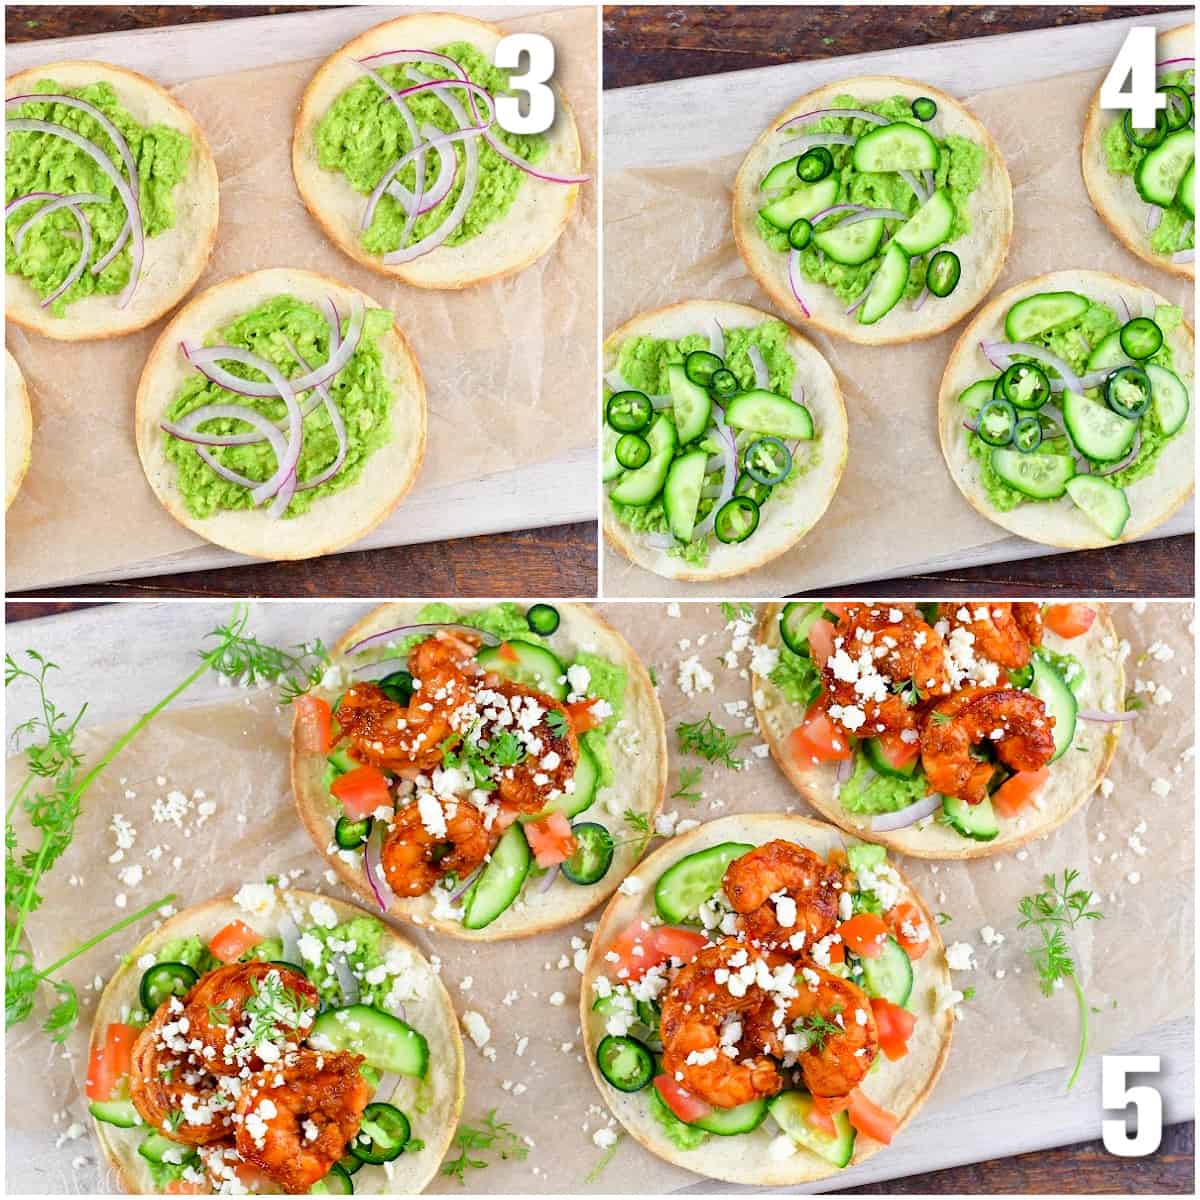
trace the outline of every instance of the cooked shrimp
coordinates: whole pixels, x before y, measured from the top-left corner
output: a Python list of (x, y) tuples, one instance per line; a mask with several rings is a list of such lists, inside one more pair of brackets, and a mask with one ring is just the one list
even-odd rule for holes
[(471, 722), (475, 646), (462, 636), (439, 633), (413, 647), (407, 662), (416, 688), (407, 706), (393, 701), (374, 683), (356, 683), (346, 691), (338, 708), (337, 721), (343, 737), (350, 738), (350, 755), (357, 761), (400, 773), (430, 770), (441, 765), (447, 739), (456, 740), (465, 735)]
[(915, 611), (893, 605), (873, 606), (858, 604), (844, 606), (838, 620), (833, 652), (821, 668), (830, 716), (849, 733), (862, 737), (917, 728), (916, 707), (950, 689), (942, 639)]
[(997, 759), (1016, 771), (1036, 771), (1049, 762), (1055, 751), (1053, 732), (1054, 718), (1048, 714), (1042, 701), (1028, 692), (1009, 688), (966, 688), (934, 707), (921, 732), (921, 761), (931, 789), (945, 796), (958, 797), (973, 805), (983, 801), (996, 764), (973, 757), (972, 748), (986, 740), (992, 742)]
[(291, 1193), (306, 1193), (346, 1152), (347, 1145), (358, 1130), (362, 1114), (371, 1097), (371, 1088), (359, 1070), (361, 1056), (343, 1052), (319, 1052), (303, 1049), (289, 1055), (282, 1065), (271, 1067), (247, 1080), (236, 1105), (240, 1120), (235, 1143), (241, 1156)]
[(231, 1135), (233, 1097), (220, 1091), (215, 1077), (186, 1046), (187, 1038), (183, 1003), (173, 996), (161, 1004), (151, 1020), (138, 1034), (131, 1051), (130, 1098), (136, 1110), (149, 1127), (172, 1140), (189, 1145), (206, 1145)]
[[(225, 965), (203, 976), (186, 997), (185, 1014), (189, 1024), (187, 1032), (189, 1044), (200, 1043), (197, 1051), (210, 1071), (216, 1074), (237, 1074), (263, 1067), (261, 1052), (263, 1041), (299, 1043), (306, 1035), (319, 1005), (319, 992), (300, 971), (263, 960)], [(269, 1024), (266, 1033), (251, 1039), (250, 1030), (253, 1024), (260, 1029)]]
[(974, 635), (976, 647), (981, 654), (1003, 668), (1019, 669), (1029, 665), (1033, 646), (1041, 643), (1041, 618), (1039, 606), (1035, 604), (999, 602), (980, 603), (958, 602), (940, 605), (941, 616), (953, 626), (965, 628)]
[(759, 957), (734, 939), (729, 939), (703, 949), (679, 971), (661, 998), (660, 1035), (664, 1046), (663, 1069), (678, 1080), (682, 1087), (706, 1102), (719, 1108), (732, 1108), (752, 1100), (777, 1094), (784, 1084), (775, 1063), (769, 1057), (757, 1056), (738, 1061), (730, 1055), (721, 1039), (725, 1019), (760, 1008), (767, 994), (758, 984), (748, 984), (740, 997), (734, 995), (726, 984), (716, 982), (716, 971), (735, 974)]
[(398, 809), (381, 852), (382, 865), (388, 884), (398, 896), (416, 896), (426, 894), (444, 877), (452, 872), (463, 879), (483, 862), (499, 837), (499, 829), (486, 829), (483, 812), (468, 800), (444, 801), (430, 795), (421, 802), (428, 807), (431, 802), (441, 808), (446, 830), (441, 835), (429, 832), (419, 802), (412, 801)]
[[(878, 1032), (869, 1000), (857, 985), (818, 968), (803, 967), (795, 980), (796, 997), (781, 1003), (768, 995), (766, 1002), (748, 1016), (744, 1036), (752, 1046), (783, 1060), (796, 1059), (808, 1088), (814, 1096), (838, 1097), (847, 1095), (864, 1079), (878, 1051)], [(794, 1037), (795, 1049), (789, 1045)]]
[[(779, 951), (790, 956), (811, 950), (812, 945), (832, 931), (837, 923), (840, 891), (843, 885), (842, 874), (811, 850), (783, 840), (775, 840), (764, 844), (730, 863), (725, 872), (723, 890), (735, 912), (739, 913), (738, 927), (753, 945), (766, 951)], [(779, 916), (790, 917), (788, 899), (794, 904), (794, 919), (784, 925)]]

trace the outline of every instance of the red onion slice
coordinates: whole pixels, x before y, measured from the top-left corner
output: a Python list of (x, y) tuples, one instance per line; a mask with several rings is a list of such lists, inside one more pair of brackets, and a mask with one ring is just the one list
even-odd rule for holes
[(81, 196), (66, 197), (51, 201), (18, 228), (14, 240), (14, 246), (19, 252), (21, 239), (29, 228), (51, 212), (65, 207), (75, 220), (79, 229), (81, 244), (80, 254), (76, 262), (57, 288), (40, 303), (40, 307), (47, 308), (70, 288), (84, 273), (91, 255), (93, 243), (91, 226), (86, 216), (74, 201), (81, 198), (90, 200), (102, 198), (85, 194)]
[(931, 195), (935, 189), (935, 179), (933, 170), (927, 168), (922, 172), (922, 177), (926, 191)]
[(853, 774), (854, 768), (853, 756), (840, 760), (835, 775), (836, 781), (841, 784), (847, 783)]
[[(296, 482), (295, 491), (306, 491), (317, 487), (337, 474), (344, 462), (348, 451), (348, 441), (346, 427), (340, 411), (325, 385), (316, 385), (315, 391), (325, 406), (338, 443), (338, 451), (333, 462), (319, 474), (313, 478), (302, 483)], [(309, 366), (300, 354), (298, 349), (290, 339), (285, 338), (285, 343), (290, 353), (304, 369), (309, 370)]]
[[(258, 432), (254, 437), (255, 441), (267, 440), (281, 459), (286, 447), (281, 430), (264, 416), (248, 406), (232, 404), (209, 404), (191, 411), (175, 422), (163, 421), (159, 425), (164, 431), (181, 440), (197, 446), (217, 446), (250, 444), (242, 434), (220, 435), (198, 433), (196, 427), (210, 420), (221, 419), (237, 419), (252, 425)], [(259, 481), (248, 481), (243, 477), (229, 473), (225, 477), (249, 486), (257, 486)]]
[(895, 209), (874, 208), (876, 209), (867, 208), (853, 215), (846, 217), (837, 224), (839, 228), (868, 220), (877, 219), (907, 220), (907, 214)]
[(845, 315), (851, 315), (864, 303), (874, 281), (873, 279), (871, 284), (869, 283), (860, 296), (848, 307), (844, 311)]
[(930, 294), (927, 284), (922, 289), (918, 296), (911, 306), (911, 312), (918, 312)]
[(1077, 715), (1080, 719), (1091, 722), (1102, 723), (1120, 723), (1132, 721), (1137, 717), (1137, 711), (1124, 711), (1120, 713), (1112, 713), (1101, 710), (1085, 709), (1079, 709)]
[(903, 180), (913, 192), (917, 200), (919, 205), (923, 205), (928, 199), (928, 195), (923, 185), (910, 170), (902, 169), (898, 173)]
[(719, 406), (714, 405), (712, 412), (714, 420), (721, 435), (721, 454), (723, 462), (723, 471), (720, 494), (707, 515), (693, 530), (693, 540), (704, 537), (713, 529), (718, 512), (733, 496), (738, 474), (736, 440), (731, 430), (725, 421), (723, 413)]
[(386, 823), (377, 819), (373, 823), (363, 854), (364, 873), (380, 911), (386, 914), (391, 905), (397, 902), (397, 897), (388, 884), (383, 870), (381, 856), (382, 846), (388, 832)]
[(805, 388), (798, 371), (794, 371), (791, 392), (791, 398), (794, 403), (801, 405), (805, 405)]
[(939, 794), (933, 794), (925, 797), (904, 808), (894, 812), (876, 815), (872, 818), (870, 827), (873, 832), (891, 832), (908, 827), (935, 814), (942, 807), (943, 797)]
[[(112, 142), (122, 159), (129, 176), (130, 188), (140, 205), (140, 184), (135, 159), (126, 140), (119, 130), (100, 109), (83, 100), (64, 94), (48, 94), (44, 93), (15, 96), (6, 100), (6, 106), (32, 102), (44, 102), (55, 103), (87, 113), (98, 123)], [(133, 214), (127, 210), (127, 219), (113, 245), (107, 253), (93, 268), (93, 274), (100, 274), (123, 248), (131, 233)], [(102, 198), (99, 202), (107, 202)]]
[(676, 543), (676, 539), (670, 534), (652, 532), (643, 535), (642, 540), (644, 544), (650, 548), (660, 550), (668, 550), (674, 547)]
[(80, 149), (92, 159), (113, 184), (126, 208), (127, 218), (131, 225), (133, 243), (131, 268), (129, 280), (117, 299), (117, 307), (122, 309), (127, 306), (137, 286), (145, 255), (145, 240), (138, 201), (129, 184), (112, 162), (95, 143), (70, 129), (40, 120), (18, 118), (7, 121), (6, 132), (40, 132), (60, 137)]
[(788, 266), (788, 276), (791, 292), (806, 318), (810, 318), (811, 314), (800, 294), (798, 285), (799, 269), (799, 251), (793, 248), (790, 252)]
[(790, 139), (781, 147), (782, 152), (790, 155), (796, 152), (802, 153), (812, 148), (820, 146), (839, 145), (852, 146), (859, 140), (851, 135), (830, 133), (814, 133)]
[(537, 889), (537, 894), (544, 894), (549, 891), (559, 873), (559, 865), (556, 864), (548, 870), (539, 882)]
[(51, 192), (32, 192), (15, 198), (5, 206), (4, 215), (6, 221), (15, 211), (29, 203), (43, 199), (51, 200), (61, 198), (61, 193)]
[(451, 903), (459, 903), (471, 888), (482, 871), (482, 868), (478, 868), (467, 876), (455, 890), (450, 898)]
[(1147, 232), (1153, 233), (1161, 222), (1164, 210), (1156, 205), (1147, 204), (1146, 227)]
[(1083, 390), (1080, 379), (1064, 360), (1044, 348), (1028, 343), (1013, 343), (980, 341), (980, 349), (993, 365), (1003, 370), (1010, 365), (1014, 356), (1019, 354), (1035, 360), (1054, 369), (1060, 378), (1050, 380), (1051, 391), (1056, 392), (1066, 388), (1077, 393)]
[(859, 119), (882, 125), (890, 124), (889, 119), (878, 114), (863, 109), (847, 108), (834, 108), (817, 110), (791, 118), (776, 128), (778, 132), (795, 125), (809, 122), (827, 116)]
[(719, 320), (713, 316), (711, 323), (709, 338), (710, 351), (723, 360), (726, 354), (726, 347), (724, 330)]
[(52, 196), (49, 202), (19, 226), (13, 236), (14, 248), (20, 253), (22, 243), (26, 234), (31, 227), (55, 211), (85, 203), (106, 203), (106, 198), (92, 193), (76, 193), (69, 195), (58, 195), (47, 193), (34, 194)]
[(1161, 71), (1165, 69), (1185, 63), (1195, 63), (1194, 57), (1186, 56), (1161, 61), (1156, 64), (1156, 70)]
[(769, 386), (769, 372), (759, 346), (750, 343), (747, 354), (755, 373), (756, 386), (760, 389), (766, 390)]
[(1172, 261), (1177, 264), (1183, 264), (1190, 263), (1194, 261), (1195, 252), (1194, 248), (1179, 251), (1172, 255)]
[(370, 635), (349, 647), (345, 653), (349, 656), (360, 652), (372, 646), (396, 641), (417, 634), (431, 636), (440, 631), (451, 631), (469, 634), (479, 638), (487, 645), (499, 645), (501, 639), (486, 631), (460, 623), (443, 622), (441, 623), (419, 623), (396, 627)]
[(825, 218), (839, 212), (861, 212), (865, 211), (865, 206), (857, 204), (845, 203), (841, 203), (822, 210), (813, 216), (809, 223), (815, 228), (817, 224)]
[[(433, 209), (446, 198), (450, 191), (457, 173), (457, 159), (453, 152), (444, 151), (438, 146), (434, 151), (438, 157), (438, 172), (432, 185), (419, 200), (406, 188), (394, 179), (388, 186), (388, 192), (409, 211), (415, 206), (418, 216)], [(443, 132), (435, 126), (426, 125), (421, 128), (421, 134), (427, 142), (439, 136)]]
[(541, 171), (517, 155), (492, 133), (490, 127), (482, 134), (490, 147), (501, 157), (527, 174), (544, 182), (566, 185), (579, 185), (590, 181), (590, 175), (576, 175), (572, 176), (552, 174)]
[(1137, 458), (1141, 448), (1142, 438), (1142, 431), (1139, 423), (1131, 449), (1124, 459), (1117, 463), (1095, 472), (1098, 476), (1103, 477), (1117, 473), (1132, 464)]
[(299, 950), (300, 930), (295, 920), (285, 907), (278, 920), (278, 926), (282, 944), (284, 961), (300, 965), (302, 961)]

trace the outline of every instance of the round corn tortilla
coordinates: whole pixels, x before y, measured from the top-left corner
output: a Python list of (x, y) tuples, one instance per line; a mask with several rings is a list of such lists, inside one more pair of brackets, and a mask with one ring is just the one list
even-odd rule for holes
[[(1080, 270), (1049, 273), (1023, 282), (989, 301), (965, 328), (948, 360), (939, 391), (939, 437), (944, 459), (957, 486), (975, 510), (990, 521), (1037, 543), (1076, 549), (1103, 547), (1136, 539), (1168, 519), (1186, 500), (1194, 488), (1195, 395), (1185, 425), (1163, 450), (1151, 474), (1125, 487), (1131, 514), (1121, 537), (1114, 541), (1101, 532), (1067, 495), (1052, 501), (1028, 501), (1005, 513), (993, 508), (982, 485), (979, 464), (969, 453), (958, 397), (973, 382), (997, 373), (980, 350), (980, 341), (1005, 341), (1004, 318), (1009, 308), (1020, 299), (1044, 291), (1074, 291), (1119, 310), (1122, 298), (1134, 314), (1172, 303), (1146, 287), (1103, 272)], [(1175, 372), (1192, 394), (1194, 390), (1194, 332), (1185, 320), (1169, 337)]]
[(164, 124), (188, 135), (193, 145), (185, 177), (172, 191), (176, 214), (174, 226), (146, 240), (146, 250), (138, 285), (127, 307), (117, 308), (117, 295), (97, 294), (73, 302), (60, 319), (41, 306), (41, 298), (25, 280), (14, 274), (7, 275), (6, 316), (13, 323), (58, 340), (79, 341), (121, 337), (151, 324), (172, 308), (192, 289), (208, 262), (215, 241), (219, 214), (219, 189), (217, 171), (205, 134), (190, 113), (159, 85), (137, 72), (98, 61), (63, 61), (35, 68), (8, 77), (6, 96), (28, 93), (39, 80), (50, 79), (68, 89), (103, 81), (112, 85), (123, 107), (142, 125)]
[[(885, 845), (891, 850), (919, 859), (974, 859), (1008, 853), (1057, 829), (1082, 806), (1104, 777), (1116, 751), (1121, 725), (1078, 721), (1072, 749), (1050, 766), (1050, 776), (1036, 799), (1032, 815), (1007, 818), (997, 815), (1001, 833), (991, 842), (974, 841), (934, 821), (888, 833), (871, 830), (871, 817), (850, 813), (840, 803), (836, 764), (801, 764), (790, 751), (789, 735), (804, 720), (804, 709), (790, 702), (767, 677), (754, 677), (754, 703), (759, 726), (773, 758), (790, 782), (818, 814), (855, 836)], [(1118, 640), (1107, 609), (1097, 604), (1098, 615), (1088, 633), (1066, 641), (1046, 627), (1043, 644), (1052, 650), (1078, 658), (1086, 674), (1077, 698), (1079, 708), (1119, 713), (1124, 707), (1124, 674)], [(757, 635), (762, 642), (775, 648), (781, 645), (779, 619), (783, 606), (775, 604), (765, 607)]]
[[(629, 809), (645, 816), (651, 830), (664, 799), (668, 769), (665, 727), (655, 690), (647, 671), (625, 639), (586, 605), (559, 603), (560, 627), (548, 640), (549, 648), (567, 661), (579, 648), (588, 650), (623, 667), (627, 675), (623, 720), (630, 728), (628, 736), (617, 730), (607, 740), (614, 773), (613, 784), (598, 789), (594, 804), (577, 818), (607, 824), (618, 836), (611, 867), (599, 883), (580, 887), (560, 876), (546, 892), (527, 881), (519, 905), (513, 904), (484, 929), (467, 930), (459, 920), (436, 915), (434, 894), (393, 900), (388, 915), (462, 940), (483, 942), (526, 937), (569, 924), (597, 907), (614, 892), (644, 852), (629, 835), (622, 816)], [(317, 850), (347, 886), (374, 909), (378, 906), (358, 858), (349, 864), (338, 854), (332, 831), (343, 809), (324, 787), (326, 755), (300, 750), (293, 732), (291, 759), (292, 787), (299, 815)], [(383, 647), (370, 648), (350, 663), (345, 656), (348, 648), (369, 635), (412, 623), (426, 601), (385, 603), (351, 628), (333, 648), (334, 664), (348, 679), (353, 668), (388, 656)], [(490, 606), (485, 601), (454, 601), (456, 612), (469, 613)], [(332, 702), (344, 686), (318, 687), (312, 693)]]
[(246, 510), (222, 510), (205, 519), (192, 516), (176, 484), (176, 466), (167, 459), (160, 422), (193, 369), (178, 349), (182, 340), (202, 341), (241, 315), (276, 296), (286, 294), (314, 304), (331, 295), (344, 316), (353, 295), (360, 295), (372, 309), (380, 307), (371, 297), (337, 281), (309, 271), (285, 268), (264, 270), (230, 278), (197, 296), (175, 315), (159, 337), (144, 367), (136, 398), (135, 423), (137, 447), (146, 477), (160, 502), (179, 523), (213, 543), (249, 556), (277, 560), (302, 559), (331, 553), (358, 540), (385, 519), (401, 501), (415, 480), (424, 452), (427, 419), (424, 386), (416, 360), (398, 324), (380, 340), (384, 373), (392, 388), (391, 439), (370, 454), (357, 481), (334, 494), (319, 497), (305, 515), (276, 520), (268, 516), (268, 505)]
[[(315, 130), (339, 94), (365, 76), (354, 61), (372, 54), (401, 49), (433, 50), (456, 41), (467, 41), (492, 58), (495, 46), (505, 35), (502, 29), (469, 16), (444, 13), (421, 13), (390, 20), (354, 38), (323, 63), (307, 87), (298, 107), (293, 140), (292, 165), (297, 187), (308, 210), (331, 241), (357, 262), (379, 273), (422, 288), (456, 290), (518, 273), (548, 252), (563, 231), (578, 198), (579, 187), (542, 181), (530, 176), (522, 180), (512, 204), (503, 217), (491, 223), (477, 236), (455, 246), (443, 245), (411, 262), (389, 265), (362, 246), (361, 220), (368, 199), (353, 189), (340, 172), (323, 170), (318, 161)], [(556, 87), (556, 121), (544, 135), (548, 150), (536, 169), (549, 174), (578, 175), (582, 149), (571, 108)]]
[[(1002, 153), (988, 131), (959, 100), (926, 84), (896, 76), (863, 76), (840, 81), (806, 94), (780, 113), (752, 146), (740, 168), (733, 188), (733, 227), (738, 250), (754, 278), (789, 319), (866, 346), (905, 343), (936, 335), (958, 322), (987, 295), (1003, 267), (1012, 233), (1013, 211), (1011, 183)], [(944, 247), (959, 255), (962, 271), (960, 282), (950, 296), (940, 299), (930, 296), (916, 312), (904, 299), (874, 325), (861, 325), (830, 286), (802, 281), (807, 315), (794, 296), (788, 278), (789, 254), (773, 251), (758, 233), (756, 217), (764, 202), (758, 183), (781, 156), (781, 148), (796, 132), (777, 132), (780, 125), (793, 117), (829, 106), (839, 95), (852, 95), (862, 103), (879, 102), (898, 95), (906, 98), (931, 97), (939, 108), (932, 124), (935, 136), (959, 135), (980, 144), (986, 155), (980, 183), (969, 199), (971, 231)]]
[[(426, 1142), (423, 1150), (406, 1152), (390, 1164), (390, 1175), (381, 1167), (365, 1165), (353, 1176), (357, 1194), (418, 1194), (435, 1178), (460, 1116), (464, 1097), (464, 1054), (456, 1016), (446, 988), (418, 948), (403, 935), (381, 921), (392, 946), (411, 955), (411, 970), (424, 980), (424, 995), (405, 1004), (405, 1020), (427, 1038), (432, 1068), (423, 1082), (401, 1076), (389, 1101), (410, 1115), (417, 1111), (417, 1098), (424, 1106), (414, 1120), (414, 1133)], [(107, 1024), (127, 1020), (129, 1010), (139, 1008), (140, 958), (155, 954), (169, 941), (197, 936), (206, 942), (231, 921), (244, 919), (245, 914), (231, 896), (221, 896), (181, 912), (161, 924), (134, 947), (105, 987), (96, 1009), (90, 1048), (102, 1043)], [(93, 1132), (123, 1191), (129, 1194), (160, 1194), (138, 1149), (146, 1128), (123, 1129), (92, 1119)], [(276, 893), (280, 901), (293, 896), (305, 907), (317, 900), (332, 907), (340, 923), (365, 915), (353, 904), (291, 888)], [(271, 923), (272, 917), (254, 917), (254, 928), (258, 933)]]
[[(789, 349), (805, 387), (805, 402), (821, 435), (820, 460), (782, 496), (773, 497), (764, 508), (758, 528), (743, 544), (724, 544), (712, 536), (707, 564), (699, 568), (665, 551), (646, 546), (638, 535), (616, 520), (609, 503), (605, 501), (604, 530), (609, 542), (629, 561), (662, 577), (690, 582), (724, 579), (751, 572), (790, 550), (814, 527), (826, 511), (839, 485), (848, 454), (848, 427), (846, 411), (837, 377), (824, 356), (799, 332), (790, 327)], [(604, 372), (615, 369), (620, 345), (630, 337), (641, 336), (672, 340), (703, 331), (714, 317), (727, 329), (780, 319), (750, 306), (725, 301), (686, 301), (636, 316), (610, 335), (604, 345)]]
[[(1132, 175), (1119, 175), (1109, 171), (1103, 143), (1105, 133), (1111, 124), (1123, 118), (1123, 112), (1101, 109), (1098, 90), (1089, 107), (1081, 142), (1081, 164), (1084, 181), (1093, 206), (1114, 235), (1130, 251), (1145, 261), (1171, 274), (1195, 279), (1195, 262), (1175, 263), (1170, 256), (1156, 253), (1150, 248), (1150, 233), (1146, 227), (1148, 205), (1137, 192)], [(1194, 23), (1158, 34), (1158, 60), (1194, 55)]]
[[(660, 874), (687, 855), (729, 841), (761, 845), (775, 838), (792, 841), (824, 856), (845, 845), (841, 832), (833, 826), (802, 817), (775, 813), (732, 816), (711, 821), (664, 844), (637, 869), (644, 886), (635, 895), (617, 894), (606, 909), (593, 938), (581, 985), (580, 1016), (589, 1067), (606, 1104), (632, 1137), (659, 1158), (705, 1177), (731, 1183), (778, 1187), (796, 1186), (836, 1176), (839, 1169), (817, 1155), (802, 1149), (782, 1161), (771, 1158), (767, 1151), (778, 1130), (770, 1116), (753, 1132), (732, 1137), (711, 1136), (695, 1150), (681, 1150), (671, 1142), (651, 1113), (645, 1094), (620, 1092), (605, 1081), (596, 1064), (596, 1047), (606, 1033), (603, 1015), (592, 1010), (594, 981), (609, 966), (603, 957), (619, 933), (637, 919), (656, 919), (654, 889)], [(913, 989), (907, 1006), (918, 1018), (906, 1057), (894, 1063), (881, 1054), (862, 1088), (872, 1101), (897, 1116), (900, 1130), (914, 1117), (934, 1087), (949, 1054), (954, 1018), (951, 1008), (938, 1010), (937, 994), (949, 992), (950, 976), (937, 924), (921, 897), (901, 874), (906, 899), (917, 905), (930, 932), (928, 952), (913, 962)], [(863, 1134), (857, 1134), (850, 1166), (858, 1164), (885, 1147)]]
[(10, 352), (6, 350), (6, 423), (5, 446), (6, 486), (6, 510), (14, 501), (23, 481), (31, 460), (32, 433), (32, 412), (25, 380), (18, 364)]

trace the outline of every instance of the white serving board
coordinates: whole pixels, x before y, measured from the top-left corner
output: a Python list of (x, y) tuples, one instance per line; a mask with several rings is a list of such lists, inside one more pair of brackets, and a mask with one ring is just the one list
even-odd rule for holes
[[(604, 167), (609, 171), (677, 166), (745, 151), (747, 129), (763, 128), (799, 94), (853, 74), (893, 74), (920, 79), (956, 95), (982, 90), (1026, 83), (1075, 71), (1100, 68), (1110, 64), (1130, 27), (1151, 24), (1163, 30), (1195, 20), (1191, 12), (1176, 12), (955, 41), (814, 61), (792, 63), (604, 91), (603, 95)], [(876, 579), (1040, 557), (1063, 551), (1013, 535), (949, 554), (915, 561), (901, 570), (874, 571), (866, 564), (861, 573), (826, 582), (831, 587)], [(1195, 505), (1191, 499), (1179, 512), (1139, 541), (1195, 532)]]
[[(169, 86), (202, 77), (328, 55), (357, 34), (397, 15), (395, 6), (352, 6), (326, 10), (36, 41), (7, 46), (6, 74), (62, 59), (98, 59), (142, 72)], [(596, 449), (586, 448), (528, 467), (499, 472), (446, 487), (415, 490), (386, 522), (363, 538), (337, 552), (343, 553), (594, 520), (597, 516)], [(131, 562), (117, 570), (91, 574), (65, 574), (51, 586), (67, 586), (219, 568), (259, 561), (208, 543), (178, 554)], [(504, 21), (565, 5), (487, 5), (437, 4), (438, 10), (468, 12), (482, 20)]]
[[(971, 1096), (967, 1104), (939, 1106), (936, 1095), (888, 1151), (821, 1184), (795, 1190), (818, 1192), (880, 1182), (934, 1170), (1099, 1138), (1103, 1116), (1101, 1105), (1100, 1059), (1090, 1057), (1073, 1092), (1064, 1095), (1066, 1071), (1048, 1071)], [(205, 633), (228, 618), (231, 606), (204, 601), (144, 602), (133, 601), (6, 626), (8, 654), (34, 647), (55, 661), (71, 684), (71, 695), (89, 698), (88, 723), (106, 723), (146, 709), (178, 681), (179, 655), (132, 654), (138, 669), (130, 671), (131, 645), (198, 647)], [(1178, 1020), (1164, 1024), (1120, 1047), (1115, 1053), (1160, 1055), (1163, 1070), (1154, 1083), (1163, 1098), (1165, 1124), (1194, 1120), (1194, 1020)], [(373, 605), (353, 602), (279, 601), (253, 605), (249, 627), (260, 639), (286, 645), (320, 635), (329, 644)], [(12, 1163), (37, 1163), (48, 1151), (48, 1139), (10, 1138), (7, 1145), (10, 1187), (22, 1182)], [(210, 702), (230, 695), (211, 675), (188, 692), (188, 703)], [(32, 714), (29, 695), (24, 692), (5, 712), (6, 736)], [(706, 1194), (752, 1191), (724, 1184), (696, 1183), (684, 1192)], [(956, 1032), (956, 1037), (986, 1037), (986, 1029), (972, 1025), (969, 1013)], [(37, 1188), (36, 1173), (24, 1177), (24, 1187)]]

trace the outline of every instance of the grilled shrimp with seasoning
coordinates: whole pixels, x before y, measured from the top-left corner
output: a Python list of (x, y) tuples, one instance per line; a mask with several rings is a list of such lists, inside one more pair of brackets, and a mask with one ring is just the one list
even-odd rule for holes
[[(381, 851), (381, 862), (388, 885), (398, 896), (419, 896), (427, 893), (450, 872), (463, 879), (483, 862), (498, 840), (500, 829), (486, 827), (484, 813), (468, 799), (445, 801), (431, 795), (420, 802), (412, 801), (398, 808)], [(420, 804), (438, 804), (444, 816), (445, 832), (440, 835), (429, 832)]]
[(1019, 689), (967, 687), (933, 707), (921, 732), (921, 762), (931, 790), (977, 805), (987, 796), (996, 763), (976, 757), (972, 752), (975, 747), (989, 740), (998, 760), (1016, 772), (1039, 770), (1049, 762), (1055, 751), (1053, 729), (1056, 720), (1046, 712), (1043, 700)]
[[(753, 945), (766, 951), (777, 951), (789, 957), (811, 952), (812, 945), (834, 930), (838, 920), (839, 898), (844, 885), (842, 873), (811, 850), (784, 840), (774, 840), (760, 846), (730, 863), (724, 874), (723, 890), (738, 918), (738, 928)], [(784, 895), (795, 904), (795, 920), (785, 927), (779, 922), (780, 900)], [(791, 940), (802, 932), (804, 936), (797, 945)]]
[(1006, 669), (1021, 669), (1028, 665), (1032, 656), (1032, 648), (1041, 644), (1043, 631), (1040, 605), (1029, 602), (972, 604), (961, 602), (940, 604), (939, 614), (953, 626), (967, 629), (974, 635), (976, 648), (987, 658)]

